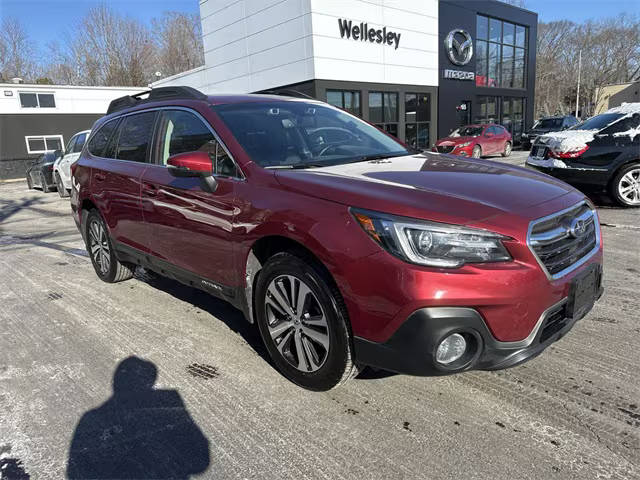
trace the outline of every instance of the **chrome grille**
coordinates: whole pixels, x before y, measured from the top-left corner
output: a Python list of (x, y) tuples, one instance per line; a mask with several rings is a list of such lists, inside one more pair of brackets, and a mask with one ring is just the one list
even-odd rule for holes
[(530, 248), (541, 265), (550, 277), (558, 278), (573, 270), (586, 261), (598, 249), (600, 242), (600, 234), (596, 213), (590, 208), (588, 204), (584, 202), (567, 209), (531, 222), (527, 240)]

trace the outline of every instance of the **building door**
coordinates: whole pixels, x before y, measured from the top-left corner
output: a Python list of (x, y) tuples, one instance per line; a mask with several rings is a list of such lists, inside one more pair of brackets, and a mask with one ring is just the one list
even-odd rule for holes
[(506, 128), (512, 135), (514, 143), (519, 143), (524, 129), (524, 98), (504, 97), (502, 100), (502, 107), (500, 117), (500, 124)]
[(471, 101), (465, 100), (460, 103), (460, 104), (456, 106), (457, 114), (457, 128), (465, 125), (469, 125), (471, 122)]

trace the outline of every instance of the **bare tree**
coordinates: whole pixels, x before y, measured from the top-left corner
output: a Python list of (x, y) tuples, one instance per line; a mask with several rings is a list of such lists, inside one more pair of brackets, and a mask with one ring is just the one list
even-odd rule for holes
[(583, 117), (593, 114), (598, 101), (598, 94), (602, 86), (613, 83), (623, 83), (640, 79), (640, 21), (637, 16), (627, 15), (617, 17), (586, 21), (582, 24), (565, 21), (545, 23), (541, 22), (538, 26), (536, 84), (536, 115), (548, 115), (557, 113), (566, 114), (574, 111), (577, 85), (578, 55), (582, 51), (581, 84), (579, 106)]
[(27, 82), (35, 80), (38, 75), (36, 57), (36, 53), (34, 45), (20, 21), (11, 17), (3, 19), (0, 31), (0, 76), (7, 80), (14, 77), (18, 77), (23, 78)]
[(192, 69), (204, 63), (204, 58), (200, 17), (196, 14), (188, 14), (177, 12), (165, 12), (162, 17), (152, 22), (157, 51), (158, 68), (164, 76), (168, 76)]

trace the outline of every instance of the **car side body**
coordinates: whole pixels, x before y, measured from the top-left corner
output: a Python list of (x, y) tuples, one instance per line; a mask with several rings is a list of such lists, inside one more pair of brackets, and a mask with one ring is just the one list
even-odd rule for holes
[(75, 134), (69, 141), (62, 156), (56, 160), (53, 170), (53, 179), (58, 188), (58, 192), (64, 197), (71, 189), (71, 166), (79, 157), (85, 143), (90, 134), (90, 130), (85, 130)]
[[(596, 297), (601, 294), (602, 247), (597, 212), (581, 193), (559, 180), (525, 169), (486, 161), (432, 153), (408, 153), (331, 166), (312, 166), (299, 170), (284, 157), (296, 155), (280, 143), (280, 133), (252, 126), (249, 114), (239, 126), (229, 122), (229, 108), (252, 110), (265, 105), (262, 115), (279, 119), (274, 124), (290, 136), (295, 122), (279, 117), (290, 104), (312, 117), (316, 110), (334, 109), (321, 102), (264, 95), (227, 95), (178, 98), (157, 98), (135, 103), (106, 116), (95, 123), (89, 143), (71, 170), (74, 177), (71, 202), (74, 218), (91, 252), (101, 247), (90, 239), (92, 225), (104, 224), (118, 262), (143, 266), (229, 301), (263, 329), (265, 271), (286, 267), (282, 259), (305, 262), (325, 281), (331, 300), (324, 304), (345, 321), (349, 362), (418, 375), (444, 375), (472, 369), (507, 368), (532, 358), (569, 331), (590, 307), (571, 313), (573, 284), (588, 275)], [(507, 251), (508, 260), (485, 263), (466, 263), (455, 269), (415, 264), (382, 248), (369, 220), (413, 224), (486, 232)], [(470, 352), (449, 365), (436, 361), (443, 339), (456, 335), (465, 338)], [(297, 383), (311, 389), (327, 389), (339, 383), (342, 374), (315, 382), (313, 375), (291, 373), (274, 358), (280, 369)], [(205, 139), (212, 163), (206, 176), (199, 176), (185, 167), (201, 161), (202, 151), (190, 156), (188, 143)], [(568, 242), (562, 221), (579, 217), (583, 229), (577, 243)], [(569, 257), (546, 251), (556, 240), (565, 242)], [(257, 153), (270, 155), (281, 163), (267, 167), (258, 163)], [(186, 152), (171, 157), (167, 151), (177, 145)], [(173, 132), (180, 128), (191, 133), (178, 138)], [(135, 143), (132, 135), (149, 139)], [(307, 131), (319, 137), (315, 127)], [(283, 346), (275, 344), (270, 354)]]
[(521, 137), (521, 144), (524, 149), (529, 149), (536, 138), (540, 136), (548, 133), (566, 130), (580, 123), (574, 115), (560, 115), (555, 116), (543, 117), (536, 121), (531, 129), (523, 133)]
[(511, 152), (512, 144), (512, 139), (511, 135), (503, 126), (495, 124), (478, 124), (464, 126), (457, 129), (449, 136), (438, 140), (431, 151), (442, 153), (448, 153), (468, 157), (493, 155), (500, 154), (507, 157)]
[(48, 152), (39, 156), (27, 170), (26, 173), (28, 186), (30, 189), (35, 186), (41, 188), (46, 194), (56, 188), (56, 185), (53, 176), (53, 170), (55, 162), (60, 158), (61, 152), (56, 151), (54, 152)]
[(561, 132), (546, 134), (537, 138), (532, 147), (526, 165), (529, 167), (553, 176), (588, 192), (606, 192), (622, 206), (640, 206), (640, 103), (629, 103), (611, 109), (600, 115), (595, 116), (568, 130)]

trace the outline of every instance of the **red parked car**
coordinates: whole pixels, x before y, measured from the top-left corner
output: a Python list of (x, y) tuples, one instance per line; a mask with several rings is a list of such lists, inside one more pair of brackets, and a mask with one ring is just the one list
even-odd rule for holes
[(167, 87), (113, 101), (106, 116), (97, 121), (73, 171), (72, 209), (98, 277), (107, 283), (129, 279), (137, 264), (206, 291), (235, 305), (257, 326), (276, 367), (293, 382), (310, 389), (325, 390), (340, 384), (366, 365), (413, 375), (446, 375), (473, 369), (501, 369), (527, 361), (567, 333), (592, 307), (601, 293), (602, 246), (597, 213), (585, 196), (567, 184), (537, 172), (493, 162), (409, 151), (407, 147), (378, 129), (345, 112), (319, 101), (270, 95), (207, 96), (188, 87)]
[(484, 156), (495, 154), (500, 154), (504, 157), (510, 156), (512, 149), (512, 139), (511, 135), (503, 126), (495, 124), (482, 124), (480, 125), (469, 125), (461, 127), (456, 130), (449, 136), (438, 140), (432, 150), (441, 153), (449, 153), (462, 156), (477, 158)]

